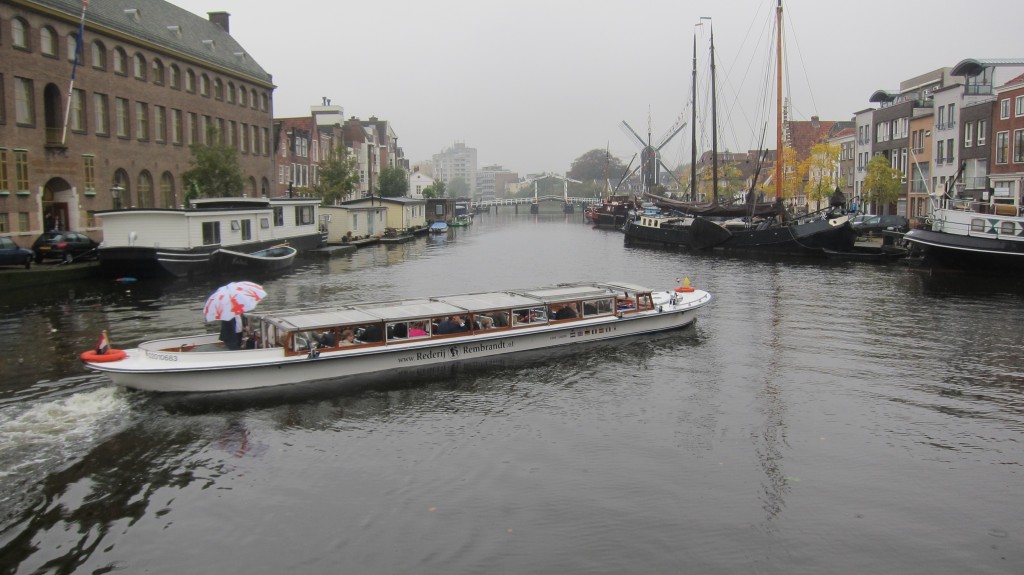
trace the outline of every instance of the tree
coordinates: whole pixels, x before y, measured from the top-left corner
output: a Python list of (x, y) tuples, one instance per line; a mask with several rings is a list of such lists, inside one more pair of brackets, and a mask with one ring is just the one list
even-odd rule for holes
[(238, 159), (237, 151), (232, 147), (222, 143), (218, 130), (213, 126), (209, 126), (206, 133), (207, 144), (195, 144), (190, 147), (192, 156), (190, 160), (191, 169), (183, 173), (182, 177), (186, 190), (195, 197), (231, 197), (240, 196), (244, 187), (244, 181)]
[(449, 180), (448, 187), (451, 197), (456, 198), (464, 197), (468, 194), (470, 189), (468, 184), (464, 178), (460, 177), (456, 177)]
[(319, 182), (313, 185), (310, 193), (321, 198), (324, 205), (329, 205), (349, 199), (359, 184), (359, 175), (356, 156), (350, 154), (346, 147), (338, 145), (329, 152), (319, 166)]
[(900, 171), (891, 167), (889, 159), (882, 155), (876, 155), (869, 161), (863, 185), (864, 197), (864, 203), (874, 203), (878, 206), (887, 206), (897, 201), (903, 189), (902, 181), (903, 175)]
[(408, 180), (404, 170), (398, 167), (388, 167), (383, 169), (379, 176), (378, 183), (379, 192), (381, 197), (404, 197), (408, 192)]
[(430, 197), (445, 198), (447, 192), (447, 188), (443, 180), (435, 178), (432, 185), (427, 189), (431, 189), (432, 194), (435, 194)]
[(828, 200), (836, 187), (836, 183), (834, 175), (838, 166), (840, 150), (838, 145), (822, 142), (811, 147), (810, 154), (803, 164), (802, 170), (806, 173), (808, 180), (805, 191), (808, 201), (814, 200), (817, 204), (817, 209), (821, 209), (821, 201)]
[(605, 182), (606, 178), (615, 181), (620, 177), (626, 168), (619, 159), (600, 149), (594, 149), (587, 152), (573, 161), (567, 177), (584, 182), (593, 181)]

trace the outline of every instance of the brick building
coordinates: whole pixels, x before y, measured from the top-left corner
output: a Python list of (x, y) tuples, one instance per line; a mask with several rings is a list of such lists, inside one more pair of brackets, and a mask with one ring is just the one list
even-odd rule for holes
[(161, 0), (106, 0), (87, 6), (80, 51), (75, 52), (84, 3), (73, 0), (13, 0), (0, 3), (0, 233), (26, 246), (47, 226), (78, 230), (101, 240), (95, 212), (115, 208), (174, 207), (185, 203), (181, 175), (190, 168), (190, 144), (206, 143), (208, 128), (215, 128), (222, 142), (237, 148), (247, 196), (268, 195), (274, 171), (270, 139), (273, 85), (270, 77), (229, 34), (229, 15), (224, 12), (209, 13), (209, 21)]

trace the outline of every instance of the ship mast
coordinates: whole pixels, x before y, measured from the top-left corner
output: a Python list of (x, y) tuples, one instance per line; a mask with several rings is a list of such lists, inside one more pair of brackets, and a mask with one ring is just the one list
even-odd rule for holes
[(781, 201), (782, 195), (783, 153), (783, 142), (782, 119), (783, 110), (782, 87), (782, 81), (783, 77), (782, 68), (782, 0), (777, 0), (776, 18), (777, 22), (777, 59), (776, 63), (777, 73), (777, 154), (775, 170), (775, 181), (776, 201)]
[(710, 69), (711, 77), (711, 103), (712, 125), (712, 137), (713, 169), (712, 173), (713, 183), (713, 200), (716, 205), (719, 201), (718, 186), (717, 125), (715, 74), (715, 61), (713, 31), (713, 25), (712, 23), (710, 35), (710, 45), (711, 65)]
[(697, 150), (696, 121), (697, 93), (697, 49), (696, 32), (693, 39), (692, 81), (691, 122), (691, 168), (690, 191), (690, 201), (696, 201), (697, 189), (697, 177), (696, 172)]

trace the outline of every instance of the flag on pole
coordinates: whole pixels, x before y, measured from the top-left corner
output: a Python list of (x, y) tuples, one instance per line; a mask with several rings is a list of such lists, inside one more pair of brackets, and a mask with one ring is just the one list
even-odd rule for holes
[(109, 341), (107, 331), (103, 330), (102, 332), (96, 348), (96, 354), (101, 355), (106, 354), (109, 349)]

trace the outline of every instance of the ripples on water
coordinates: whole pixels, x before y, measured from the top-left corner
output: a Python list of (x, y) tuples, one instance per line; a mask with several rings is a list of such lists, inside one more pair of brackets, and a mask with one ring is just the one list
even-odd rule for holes
[(891, 266), (742, 259), (623, 247), (620, 233), (589, 229), (575, 216), (488, 215), (448, 236), (364, 249), (332, 260), (307, 259), (288, 276), (265, 281), (268, 308), (295, 307), (322, 302), (432, 295), (579, 280), (621, 280), (666, 287), (685, 276), (717, 296), (691, 329), (669, 334), (435, 370), (404, 378), (370, 380), (339, 392), (336, 381), (290, 389), (198, 396), (161, 396), (120, 391), (84, 371), (76, 358), (106, 328), (117, 346), (199, 329), (201, 304), (219, 281), (58, 286), (0, 304), (3, 379), (0, 383), (0, 572), (358, 572), (771, 573), (872, 572), (1018, 572), (1024, 570), (1024, 523), (1014, 504), (1022, 496), (1021, 468), (1024, 292), (1016, 282), (979, 281)]

